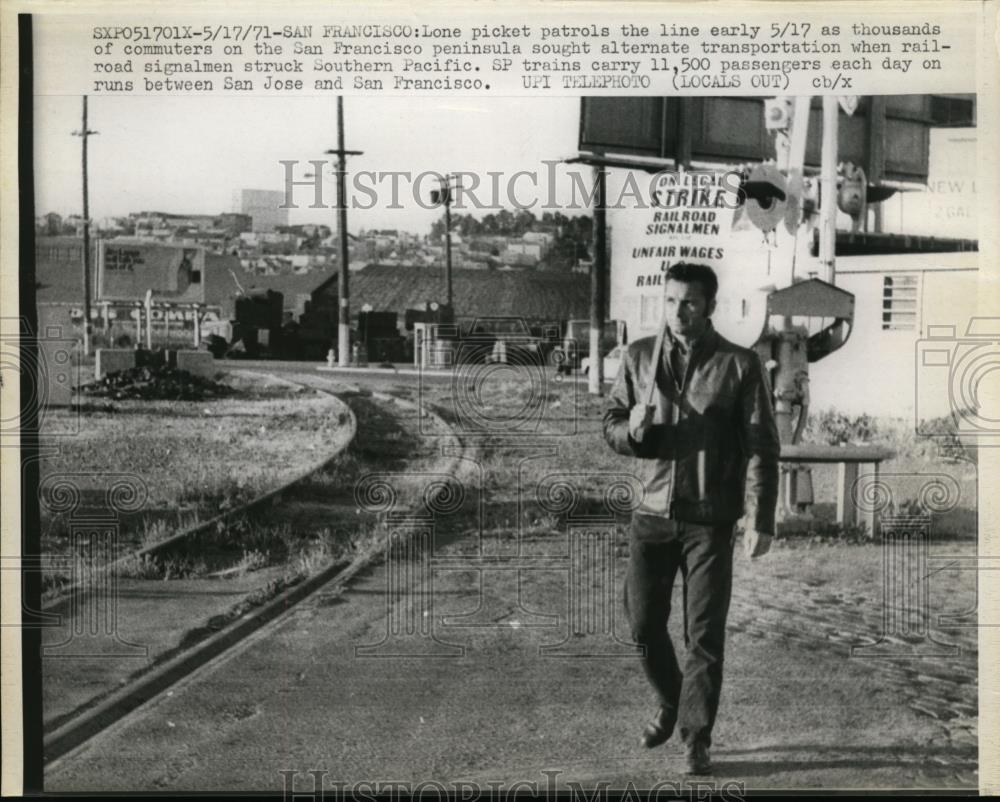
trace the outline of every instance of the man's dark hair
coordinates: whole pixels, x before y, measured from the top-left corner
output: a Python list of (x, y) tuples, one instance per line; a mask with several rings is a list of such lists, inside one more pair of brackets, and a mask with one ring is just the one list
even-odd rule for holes
[(695, 283), (700, 284), (707, 302), (711, 302), (716, 296), (718, 289), (718, 279), (711, 267), (701, 264), (680, 262), (672, 265), (666, 273), (666, 279), (687, 283)]

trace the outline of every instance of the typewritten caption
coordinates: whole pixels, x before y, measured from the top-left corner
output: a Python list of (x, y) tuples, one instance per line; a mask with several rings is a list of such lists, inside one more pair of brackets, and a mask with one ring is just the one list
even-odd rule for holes
[[(927, 78), (939, 77), (942, 87), (968, 78), (967, 46), (972, 20), (897, 14), (880, 21), (832, 18), (829, 14), (820, 20), (763, 18), (720, 24), (639, 21), (566, 25), (492, 23), (453, 25), (407, 22), (282, 24), (233, 21), (191, 24), (110, 24), (89, 26), (87, 84), (79, 89), (95, 94), (244, 93), (292, 94), (353, 93), (510, 93), (651, 91), (662, 94), (749, 92), (793, 94), (869, 92), (878, 81), (904, 92), (909, 76), (915, 90), (927, 91)], [(71, 40), (80, 47), (79, 34)]]

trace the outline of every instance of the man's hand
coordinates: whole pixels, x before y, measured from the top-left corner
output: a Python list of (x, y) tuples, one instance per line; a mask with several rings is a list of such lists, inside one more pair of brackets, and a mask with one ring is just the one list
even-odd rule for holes
[(754, 529), (748, 529), (744, 535), (744, 547), (747, 557), (754, 559), (764, 555), (769, 551), (772, 539), (771, 535), (760, 532)]
[(629, 420), (629, 433), (636, 442), (642, 442), (643, 438), (650, 427), (655, 410), (655, 406), (650, 405), (639, 404), (631, 408)]

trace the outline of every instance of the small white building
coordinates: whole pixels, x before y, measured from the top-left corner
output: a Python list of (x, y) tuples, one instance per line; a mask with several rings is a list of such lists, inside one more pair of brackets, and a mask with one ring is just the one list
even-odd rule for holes
[[(813, 409), (832, 407), (846, 414), (865, 414), (920, 420), (947, 415), (963, 393), (968, 397), (969, 389), (961, 390), (962, 375), (953, 375), (957, 359), (949, 365), (928, 364), (924, 355), (930, 341), (936, 351), (953, 351), (976, 343), (978, 339), (966, 335), (973, 317), (988, 317), (991, 310), (980, 308), (978, 251), (837, 257), (836, 285), (855, 295), (854, 323), (849, 338), (839, 350), (810, 366), (810, 396)], [(992, 364), (1000, 368), (1000, 354), (995, 339), (986, 338), (981, 345), (993, 353)], [(1000, 389), (1000, 382), (992, 384), (994, 394)], [(955, 332), (950, 341), (947, 332)]]
[(522, 241), (540, 245), (543, 252), (551, 245), (554, 239), (553, 235), (549, 232), (529, 231), (522, 234)]
[[(899, 417), (914, 421), (944, 416), (971, 399), (962, 400), (962, 377), (952, 370), (959, 360), (945, 358), (944, 351), (966, 349), (977, 340), (966, 336), (971, 319), (998, 311), (980, 308), (978, 251), (938, 252), (890, 255), (836, 256), (836, 285), (854, 294), (856, 300), (854, 326), (846, 345), (810, 368), (810, 394), (814, 408), (835, 407), (844, 413)], [(881, 204), (883, 232), (913, 236), (974, 240), (979, 236), (976, 182), (976, 128), (929, 128), (929, 157), (927, 186), (911, 186)], [(1000, 375), (997, 370), (978, 389), (1000, 398), (1000, 382), (986, 385)], [(941, 361), (949, 361), (951, 366), (927, 364), (926, 349), (941, 351)], [(993, 364), (1000, 367), (1000, 356), (993, 344)], [(954, 331), (954, 338), (934, 336), (948, 331)]]

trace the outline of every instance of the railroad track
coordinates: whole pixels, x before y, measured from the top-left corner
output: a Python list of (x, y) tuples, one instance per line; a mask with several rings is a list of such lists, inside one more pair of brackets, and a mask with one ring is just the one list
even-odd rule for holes
[[(377, 561), (389, 543), (388, 539), (348, 559), (338, 559), (287, 587), (260, 604), (241, 611), (185, 648), (171, 650), (118, 688), (46, 724), (43, 751), (46, 768), (51, 771), (101, 733), (141, 713), (143, 707), (196, 674), (210, 671), (253, 635), (263, 636), (293, 614), (300, 603), (321, 591), (337, 590)], [(406, 399), (386, 393), (365, 393), (358, 390), (333, 394), (326, 382), (313, 378), (295, 383), (342, 398), (354, 415), (355, 432), (369, 439), (360, 443), (357, 436), (341, 454), (351, 454), (354, 473), (349, 487), (341, 487), (326, 500), (327, 514), (351, 515), (354, 526), (360, 525), (353, 483), (373, 469), (380, 473), (418, 472), (422, 462), (434, 468), (435, 473), (455, 475), (462, 460), (468, 458), (472, 449), (439, 414), (431, 413), (434, 432), (451, 438), (452, 447), (443, 450), (439, 436), (431, 438), (407, 429), (408, 425), (423, 432), (427, 421), (418, 427), (415, 406)], [(301, 507), (317, 503), (318, 488), (311, 484), (332, 462), (328, 460), (307, 474), (253, 502), (251, 510), (273, 521), (302, 515)], [(221, 525), (216, 521), (170, 537), (141, 552), (161, 555), (181, 549), (190, 550), (200, 535)], [(433, 498), (407, 498), (404, 487), (399, 487), (403, 508), (416, 510), (419, 503), (433, 503)], [(385, 432), (375, 427), (394, 420), (395, 430)], [(448, 487), (440, 487), (433, 493), (449, 493)], [(421, 447), (413, 450), (415, 439), (421, 440)]]
[[(357, 422), (353, 415), (348, 422), (349, 432), (346, 443), (326, 459), (278, 486), (232, 509), (220, 513), (207, 520), (179, 530), (155, 542), (128, 551), (110, 562), (99, 567), (100, 572), (114, 573), (130, 562), (146, 558), (159, 558), (184, 550), (187, 544), (195, 543), (207, 533), (223, 530), (235, 520), (270, 505), (281, 501), (282, 495), (337, 460), (344, 449), (349, 446), (356, 432)], [(47, 614), (58, 613), (65, 610), (70, 604), (80, 604), (80, 593), (86, 593), (87, 588), (76, 583), (61, 588), (57, 596), (43, 602), (43, 611)], [(281, 378), (286, 383), (313, 390), (336, 399), (337, 395), (325, 388)]]

